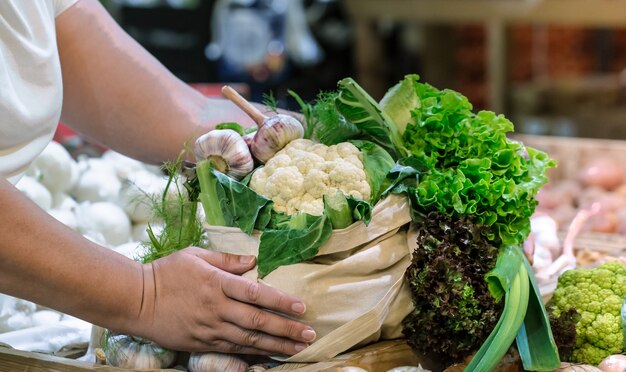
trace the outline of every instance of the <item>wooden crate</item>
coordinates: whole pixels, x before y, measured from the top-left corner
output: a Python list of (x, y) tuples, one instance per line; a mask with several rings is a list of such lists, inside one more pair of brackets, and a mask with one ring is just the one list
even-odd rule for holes
[[(413, 352), (405, 341), (398, 340), (396, 341), (386, 341), (375, 344), (350, 352), (340, 355), (326, 362), (303, 364), (305, 363), (289, 363), (267, 370), (268, 372), (281, 371), (314, 372), (321, 371), (340, 371), (344, 367), (359, 367), (369, 371), (385, 371), (392, 368), (403, 366), (414, 366), (420, 364), (424, 365), (425, 361)], [(89, 371), (116, 372), (126, 371), (124, 369), (84, 362), (37, 353), (27, 352), (0, 347), (0, 372), (17, 372), (21, 371), (36, 372), (84, 372)], [(165, 369), (161, 372), (177, 371), (174, 369)]]

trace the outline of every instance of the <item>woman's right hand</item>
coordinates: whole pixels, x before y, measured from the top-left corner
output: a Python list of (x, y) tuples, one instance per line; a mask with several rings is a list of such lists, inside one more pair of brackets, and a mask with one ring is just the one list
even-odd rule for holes
[(260, 354), (281, 354), (292, 355), (304, 349), (316, 336), (313, 328), (275, 313), (281, 313), (287, 316), (298, 316), (305, 312), (305, 305), (300, 299), (258, 282), (239, 276), (255, 266), (254, 256), (238, 256), (191, 247), (143, 266), (143, 298), (138, 323), (129, 327), (139, 336), (144, 336), (167, 348), (189, 351), (215, 351), (231, 353)]

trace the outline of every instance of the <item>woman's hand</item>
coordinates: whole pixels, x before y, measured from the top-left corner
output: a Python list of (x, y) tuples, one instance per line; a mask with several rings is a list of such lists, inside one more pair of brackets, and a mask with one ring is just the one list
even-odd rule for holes
[(305, 306), (300, 299), (258, 282), (247, 279), (239, 275), (253, 268), (255, 264), (254, 257), (225, 254), (191, 247), (143, 266), (144, 283), (143, 300), (136, 334), (148, 338), (165, 347), (189, 351), (215, 351), (252, 354), (294, 354), (305, 348), (307, 344), (315, 339), (315, 332), (308, 326), (275, 313), (279, 312), (291, 316), (301, 315), (305, 310)]

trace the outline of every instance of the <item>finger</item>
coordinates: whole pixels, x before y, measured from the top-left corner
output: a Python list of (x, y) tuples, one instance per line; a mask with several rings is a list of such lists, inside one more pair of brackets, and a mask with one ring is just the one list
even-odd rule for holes
[(308, 345), (305, 343), (296, 342), (288, 339), (271, 336), (259, 331), (241, 328), (234, 324), (225, 323), (221, 330), (221, 338), (234, 344), (261, 350), (274, 354), (293, 355), (305, 349)]
[(287, 314), (300, 315), (304, 313), (306, 308), (302, 300), (297, 297), (268, 286), (262, 283), (238, 276), (231, 275), (227, 275), (223, 278), (222, 285), (222, 289), (226, 295), (231, 298), (239, 301), (248, 303)]
[(221, 340), (217, 340), (210, 343), (206, 343), (202, 349), (206, 352), (208, 351), (235, 354), (258, 355), (271, 355), (272, 353), (268, 351), (256, 348), (233, 343), (228, 341)]
[(269, 335), (285, 338), (300, 342), (310, 342), (314, 341), (316, 337), (316, 333), (311, 327), (304, 324), (264, 310), (257, 307), (238, 302), (233, 303), (224, 314), (220, 314), (222, 319), (246, 329), (259, 331)]
[(246, 255), (236, 255), (212, 251), (205, 249), (194, 247), (187, 249), (190, 253), (202, 259), (212, 265), (225, 271), (235, 274), (242, 274), (252, 269), (256, 263), (254, 256)]

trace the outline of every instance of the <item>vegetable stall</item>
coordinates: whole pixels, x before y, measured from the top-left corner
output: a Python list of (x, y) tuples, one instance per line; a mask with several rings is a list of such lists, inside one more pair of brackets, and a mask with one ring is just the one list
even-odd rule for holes
[[(183, 366), (192, 371), (236, 370), (297, 366), (304, 363), (320, 366), (348, 355), (356, 367), (359, 350), (371, 350), (382, 361), (386, 351), (404, 349), (396, 364), (386, 364), (384, 370), (408, 364), (427, 370), (489, 371), (498, 369), (548, 371), (559, 369), (563, 361), (605, 367), (616, 362), (623, 351), (622, 300), (626, 293), (626, 268), (618, 260), (593, 269), (573, 269), (571, 255), (550, 252), (549, 242), (558, 242), (560, 231), (536, 223), (535, 207), (542, 202), (543, 187), (557, 163), (547, 153), (526, 144), (533, 141), (510, 139), (514, 125), (501, 115), (486, 111), (477, 112), (461, 93), (420, 82), (418, 75), (408, 75), (377, 102), (351, 78), (341, 80), (335, 91), (320, 93), (314, 102), (305, 102), (294, 92), (289, 92), (301, 105), (302, 121), (278, 113), (275, 106), (263, 113), (225, 86), (223, 93), (256, 121), (257, 128), (244, 128), (236, 123), (223, 123), (203, 137), (192, 150), (198, 162), (179, 161), (166, 166), (167, 177), (150, 167), (131, 181), (138, 164), (111, 152), (120, 169), (108, 169), (101, 159), (84, 159), (65, 168), (68, 177), (43, 177), (45, 159), (34, 163), (32, 177), (21, 186), (25, 193), (49, 210), (68, 204), (77, 229), (112, 246), (131, 248), (129, 256), (146, 263), (191, 245), (225, 252), (257, 255), (257, 267), (244, 275), (302, 297), (309, 308), (303, 320), (317, 330), (318, 338), (309, 348), (289, 358), (260, 359), (215, 353), (189, 354), (166, 350), (148, 340), (105, 331), (99, 357), (110, 365), (133, 369)], [(572, 249), (577, 232), (597, 213), (597, 207), (572, 219), (573, 232), (565, 242)], [(125, 221), (124, 227), (102, 220), (104, 216)], [(551, 259), (542, 269), (538, 264), (547, 251)], [(543, 285), (551, 280), (554, 285), (547, 295)], [(134, 243), (128, 243), (133, 230), (138, 236)], [(546, 267), (555, 272), (543, 280)], [(110, 202), (123, 199), (123, 208)], [(76, 178), (72, 185), (59, 184)]]

